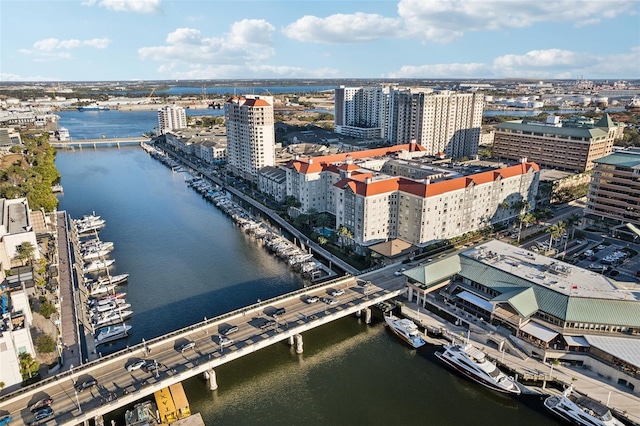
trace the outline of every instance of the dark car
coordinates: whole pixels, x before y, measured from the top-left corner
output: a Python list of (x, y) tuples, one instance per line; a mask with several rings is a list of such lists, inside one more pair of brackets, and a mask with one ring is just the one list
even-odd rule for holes
[(179, 345), (177, 348), (181, 353), (186, 351), (187, 350), (195, 348), (196, 344), (192, 341), (188, 341)]
[(75, 389), (78, 393), (97, 385), (98, 383), (96, 379), (92, 378), (89, 379), (83, 382), (78, 382), (74, 385)]
[(272, 327), (276, 325), (276, 321), (272, 320), (268, 320), (264, 322), (260, 325), (261, 330), (262, 329), (267, 329)]
[(35, 412), (40, 410), (51, 405), (53, 402), (53, 398), (48, 397), (46, 398), (41, 399), (33, 404), (29, 408), (31, 412)]
[(236, 332), (240, 329), (239, 328), (237, 325), (233, 325), (222, 329), (221, 331), (220, 329), (220, 334), (225, 336)]
[(34, 417), (34, 422), (36, 422), (47, 418), (53, 415), (54, 413), (53, 409), (50, 407), (45, 407), (35, 412)]
[(283, 315), (286, 313), (286, 309), (282, 307), (275, 309), (271, 315), (274, 317), (278, 316)]
[(147, 361), (143, 367), (142, 366), (142, 370), (148, 373), (159, 369), (160, 368), (160, 364), (155, 360), (151, 360), (153, 361)]

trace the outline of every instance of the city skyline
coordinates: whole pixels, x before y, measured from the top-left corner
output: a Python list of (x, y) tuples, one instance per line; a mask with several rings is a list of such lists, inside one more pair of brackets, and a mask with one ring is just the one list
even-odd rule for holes
[(55, 81), (304, 78), (500, 78), (565, 79), (640, 78), (640, 37), (637, 30), (640, 3), (633, 0), (602, 2), (576, 0), (563, 2), (542, 1), (410, 0), (386, 1), (230, 1), (94, 0), (56, 2), (0, 0), (2, 10), (1, 81)]

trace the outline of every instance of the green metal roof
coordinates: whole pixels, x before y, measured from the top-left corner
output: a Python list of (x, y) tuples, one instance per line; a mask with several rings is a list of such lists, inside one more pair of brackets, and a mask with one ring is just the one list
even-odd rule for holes
[(523, 287), (510, 291), (508, 291), (497, 296), (490, 301), (493, 302), (507, 302), (523, 317), (527, 318), (534, 314), (539, 308), (533, 289), (530, 287)]
[(491, 301), (513, 301), (512, 306), (521, 314), (531, 312), (534, 306), (531, 293), (523, 292), (522, 288), (530, 288), (533, 293), (538, 310), (563, 320), (574, 322), (631, 326), (636, 327), (640, 326), (640, 302), (627, 300), (582, 298), (563, 294), (493, 267), (475, 259), (461, 255), (460, 260), (461, 270), (458, 275), (479, 283), (501, 294)]
[(629, 168), (640, 167), (640, 154), (619, 152), (616, 152), (604, 157), (598, 159), (592, 160), (596, 163), (611, 165), (618, 167), (625, 167)]
[(496, 129), (502, 129), (517, 130), (525, 132), (559, 135), (569, 137), (577, 137), (591, 139), (608, 135), (608, 132), (602, 128), (595, 127), (591, 128), (581, 127), (558, 127), (547, 125), (540, 125), (524, 123), (522, 120), (517, 120), (513, 121), (508, 121), (496, 125)]
[(447, 279), (460, 272), (460, 257), (455, 255), (439, 261), (430, 263), (405, 271), (404, 275), (413, 280), (419, 283), (424, 287), (427, 288), (442, 282)]
[(608, 113), (606, 113), (595, 125), (595, 127), (602, 128), (609, 128), (616, 127), (616, 126), (611, 119)]

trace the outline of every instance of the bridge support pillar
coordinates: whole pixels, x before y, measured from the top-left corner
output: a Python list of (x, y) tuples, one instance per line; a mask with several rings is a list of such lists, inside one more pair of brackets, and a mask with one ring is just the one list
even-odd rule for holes
[(365, 322), (366, 324), (370, 324), (372, 319), (372, 312), (371, 308), (366, 308), (365, 311)]
[(293, 346), (294, 344), (294, 336), (289, 336), (288, 338), (288, 342), (290, 346)]
[(303, 353), (303, 340), (301, 335), (300, 334), (296, 334), (295, 336), (296, 348), (296, 353), (299, 354)]
[(214, 369), (209, 369), (203, 373), (205, 379), (207, 380), (208, 384), (209, 390), (216, 390), (218, 387), (216, 376)]
[(362, 314), (362, 310), (357, 310), (356, 313), (356, 317), (360, 318)]

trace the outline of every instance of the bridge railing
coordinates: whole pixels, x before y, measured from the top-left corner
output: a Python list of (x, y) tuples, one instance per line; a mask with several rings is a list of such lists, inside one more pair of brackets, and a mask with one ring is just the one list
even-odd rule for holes
[(345, 275), (325, 282), (319, 283), (262, 301), (220, 315), (168, 333), (166, 334), (113, 353), (99, 358), (67, 371), (55, 375), (42, 380), (30, 385), (0, 396), (0, 402), (10, 399), (31, 391), (36, 390), (45, 385), (57, 382), (63, 379), (78, 375), (109, 360), (115, 359), (126, 354), (139, 350), (143, 350), (149, 346), (166, 340), (198, 329), (234, 316), (268, 306), (275, 303), (298, 295), (302, 295), (310, 291), (333, 284), (340, 282), (351, 277), (350, 273)]

